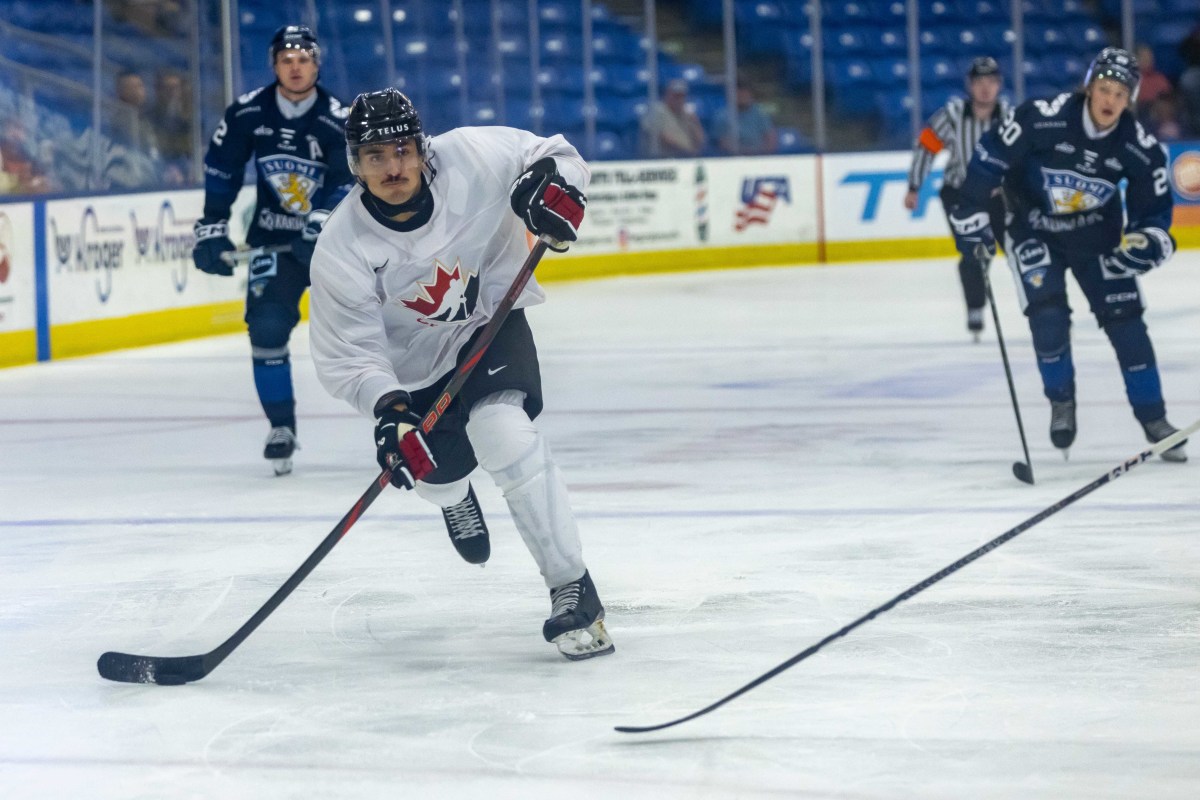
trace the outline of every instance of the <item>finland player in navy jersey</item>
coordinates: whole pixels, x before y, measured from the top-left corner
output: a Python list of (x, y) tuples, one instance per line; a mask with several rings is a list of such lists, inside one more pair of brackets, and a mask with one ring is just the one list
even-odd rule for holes
[(250, 247), (289, 244), (291, 251), (257, 256), (249, 265), (245, 318), (252, 348), (253, 375), (258, 397), (271, 426), (264, 451), (278, 476), (290, 472), (292, 455), (297, 446), (294, 396), (288, 345), (290, 334), (300, 320), (299, 303), (309, 282), (309, 268), (315, 241), (330, 211), (346, 193), (353, 181), (346, 159), (344, 126), (347, 110), (318, 84), (321, 49), (313, 32), (305, 26), (285, 26), (275, 31), (268, 53), (277, 81), (239, 97), (226, 111), (209, 144), (205, 160), (205, 199), (203, 216), (195, 225), (194, 263), (200, 270), (217, 275), (233, 275), (233, 268), (221, 256), (235, 249), (228, 231), (229, 212), (242, 185), (246, 162), (253, 156), (257, 178), (256, 206), (246, 239)]
[[(1140, 76), (1136, 59), (1124, 49), (1106, 48), (1091, 62), (1082, 91), (1027, 101), (981, 138), (969, 167), (960, 201), (949, 217), (960, 249), (965, 253), (981, 245), (994, 254), (995, 240), (985, 207), (992, 190), (1002, 183), (1009, 216), (1004, 247), (1030, 327), (1045, 394), (1051, 403), (1050, 439), (1065, 455), (1076, 435), (1076, 387), (1069, 333), (1071, 311), (1064, 277), (1069, 269), (1086, 296), (1093, 314), (1114, 348), (1133, 412), (1150, 442), (1160, 441), (1177, 430), (1168, 421), (1154, 352), (1143, 317), (1144, 306), (1137, 277), (1169, 260), (1176, 246), (1169, 232), (1173, 207), (1163, 146), (1137, 122), (1130, 108), (1136, 98)], [(1161, 454), (1165, 461), (1186, 461), (1183, 444)]]
[(421, 432), (419, 414), (433, 405), (505, 298), (529, 252), (528, 232), (566, 245), (577, 238), (590, 172), (580, 154), (560, 134), (546, 138), (508, 127), (463, 127), (429, 138), (410, 99), (394, 88), (360, 95), (351, 106), (346, 128), (346, 148), (358, 184), (328, 219), (314, 254), (310, 337), (314, 363), (323, 386), (375, 421), (376, 461), (391, 472), (392, 483), (440, 506), (453, 546), (468, 563), (484, 563), (491, 553), (488, 532), (469, 477), (479, 465), (503, 492), (517, 530), (537, 564), (550, 593), (552, 610), (541, 631), (570, 660), (610, 654), (615, 648), (604, 626), (604, 608), (586, 566), (564, 479), (535, 421), (543, 405), (536, 346), (523, 309), (544, 301), (542, 290), (531, 277), (466, 381), (427, 436)]

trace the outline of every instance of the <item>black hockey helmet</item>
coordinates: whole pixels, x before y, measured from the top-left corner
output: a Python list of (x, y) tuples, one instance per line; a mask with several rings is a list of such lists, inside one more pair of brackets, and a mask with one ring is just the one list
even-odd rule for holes
[(1105, 47), (1089, 65), (1084, 82), (1085, 88), (1090, 88), (1094, 81), (1103, 78), (1114, 80), (1123, 84), (1130, 90), (1130, 102), (1136, 102), (1140, 80), (1140, 69), (1136, 57), (1125, 49), (1114, 47)]
[(279, 52), (289, 49), (297, 49), (309, 52), (315, 62), (320, 63), (321, 49), (315, 34), (307, 25), (286, 25), (277, 29), (272, 38), (269, 47), (269, 66), (273, 69)]
[(973, 80), (980, 77), (989, 76), (1000, 76), (1000, 68), (998, 63), (995, 58), (988, 56), (982, 56), (974, 59), (971, 63), (966, 75), (968, 80)]
[(405, 94), (394, 88), (387, 88), (382, 90), (359, 94), (351, 104), (346, 123), (347, 158), (352, 172), (358, 175), (358, 150), (363, 146), (412, 138), (416, 140), (418, 152), (425, 154), (425, 139), (420, 118), (413, 104)]

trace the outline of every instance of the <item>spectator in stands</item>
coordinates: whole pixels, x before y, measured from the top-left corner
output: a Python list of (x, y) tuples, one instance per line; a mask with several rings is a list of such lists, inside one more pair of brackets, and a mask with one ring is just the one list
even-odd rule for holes
[(178, 0), (106, 0), (106, 8), (113, 19), (120, 23), (127, 23), (144, 33), (153, 36), (177, 35), (185, 31), (180, 27), (186, 24), (188, 17), (183, 12), (183, 7)]
[(1166, 75), (1156, 69), (1153, 49), (1147, 43), (1139, 43), (1136, 49), (1136, 57), (1141, 69), (1142, 78), (1137, 97), (1137, 109), (1139, 117), (1145, 118), (1148, 114), (1150, 108), (1157, 100), (1172, 93), (1173, 87)]
[(193, 116), (190, 90), (186, 77), (175, 69), (165, 68), (157, 71), (155, 83), (155, 95), (152, 113), (159, 152), (164, 162), (166, 184), (173, 186), (185, 185), (191, 181), (193, 146)]
[(134, 150), (154, 158), (158, 158), (158, 147), (154, 121), (149, 113), (147, 88), (140, 74), (131, 70), (122, 70), (116, 78), (116, 91), (118, 103), (112, 115), (107, 132), (114, 143)]
[(1185, 135), (1200, 135), (1200, 25), (1197, 25), (1179, 45), (1179, 54), (1187, 65), (1177, 81), (1186, 125)]
[(766, 110), (756, 101), (753, 89), (748, 85), (739, 81), (736, 92), (736, 123), (737, 139), (735, 143), (730, 127), (730, 115), (727, 108), (722, 108), (714, 117), (713, 132), (721, 152), (727, 155), (759, 155), (777, 152), (778, 139), (777, 132)]
[(21, 118), (16, 116), (5, 119), (0, 129), (0, 194), (37, 194), (55, 190), (33, 139)]
[(1164, 142), (1172, 142), (1181, 140), (1184, 136), (1183, 127), (1178, 101), (1174, 92), (1170, 92), (1154, 100), (1142, 113), (1142, 121), (1145, 126), (1155, 137)]
[(706, 143), (706, 138), (703, 127), (695, 113), (687, 108), (688, 87), (685, 80), (677, 79), (668, 82), (662, 100), (655, 102), (642, 120), (643, 153), (648, 156), (675, 157), (694, 157), (701, 153)]

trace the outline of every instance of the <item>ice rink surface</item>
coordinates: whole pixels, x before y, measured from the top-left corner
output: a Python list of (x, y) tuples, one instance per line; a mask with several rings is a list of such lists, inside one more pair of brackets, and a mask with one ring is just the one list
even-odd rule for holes
[[(607, 609), (615, 656), (568, 664), (540, 636), (548, 594), (488, 475), (474, 476), (493, 533), (493, 557), (484, 569), (464, 564), (449, 545), (438, 509), (390, 488), (278, 611), (207, 679), (181, 688), (106, 683), (94, 662), (107, 649), (169, 656), (205, 653), (231, 635), (303, 561), (375, 478), (372, 426), (317, 385), (302, 326), (292, 339), (302, 446), (293, 476), (275, 479), (260, 450), (268, 428), (254, 398), (246, 337), (235, 335), (0, 371), (0, 798), (871, 798), (1200, 798), (1200, 440), (1188, 465), (1150, 461), (716, 712), (659, 734), (619, 735), (612, 726), (660, 723), (707, 705), (1120, 464), (1147, 446), (1126, 404), (1114, 354), (1078, 295), (1073, 295), (1080, 433), (1067, 463), (1052, 447), (1029, 335), (1003, 265), (992, 270), (1038, 483), (1027, 487), (1010, 474), (1022, 453), (990, 317), (984, 342), (970, 343), (953, 262), (942, 260), (709, 272), (548, 285), (549, 303), (529, 312), (541, 354), (548, 409), (539, 421), (569, 482), (589, 565)], [(1143, 280), (1171, 420), (1181, 428), (1200, 418), (1200, 253), (1190, 251)]]

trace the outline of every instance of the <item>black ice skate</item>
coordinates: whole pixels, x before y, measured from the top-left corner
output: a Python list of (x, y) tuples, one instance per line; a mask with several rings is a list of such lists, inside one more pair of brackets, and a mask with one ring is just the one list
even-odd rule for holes
[(1076, 435), (1076, 405), (1074, 399), (1065, 401), (1051, 401), (1050, 438), (1054, 446), (1062, 450), (1064, 459), (1068, 458), (1068, 449), (1074, 442)]
[(490, 546), (489, 533), (473, 488), (469, 486), (468, 494), (463, 500), (456, 504), (442, 509), (448, 533), (455, 548), (462, 558), (471, 564), (484, 564), (490, 556)]
[(984, 314), (982, 308), (969, 308), (967, 315), (967, 326), (969, 331), (972, 335), (975, 342), (981, 341), (981, 336), (984, 326)]
[(551, 616), (544, 624), (543, 633), (545, 640), (555, 644), (563, 655), (570, 660), (580, 660), (613, 653), (615, 647), (604, 626), (604, 610), (589, 574), (586, 570), (581, 579), (550, 590), (552, 609)]
[(294, 430), (286, 426), (278, 426), (272, 428), (267, 438), (263, 454), (264, 458), (272, 461), (275, 475), (280, 476), (288, 474), (292, 471), (292, 455), (299, 447)]
[[(1165, 417), (1146, 423), (1141, 423), (1148, 441), (1153, 444), (1158, 442), (1177, 432), (1177, 428), (1170, 424)], [(1187, 461), (1187, 455), (1184, 446), (1187, 442), (1186, 438), (1177, 445), (1161, 453), (1160, 456), (1164, 461), (1180, 463)]]

